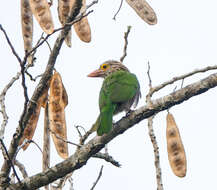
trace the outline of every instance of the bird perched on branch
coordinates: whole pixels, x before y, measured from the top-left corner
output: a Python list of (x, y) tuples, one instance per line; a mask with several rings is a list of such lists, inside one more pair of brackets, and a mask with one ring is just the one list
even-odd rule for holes
[(132, 105), (136, 107), (139, 99), (141, 95), (139, 83), (135, 74), (129, 72), (126, 66), (119, 62), (113, 60), (109, 60), (100, 65), (100, 68), (94, 71), (87, 76), (90, 77), (100, 77), (104, 78), (104, 80), (100, 91), (99, 100), (100, 115), (95, 123), (92, 128), (92, 131), (97, 131), (97, 134), (100, 136), (111, 131), (112, 125), (112, 119), (113, 115), (123, 111), (129, 112)]

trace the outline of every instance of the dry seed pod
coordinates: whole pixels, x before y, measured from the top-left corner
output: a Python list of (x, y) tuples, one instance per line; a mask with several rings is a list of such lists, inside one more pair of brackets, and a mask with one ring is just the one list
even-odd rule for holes
[[(24, 43), (24, 48), (25, 52), (29, 52), (32, 48), (33, 29), (33, 20), (32, 13), (30, 7), (29, 0), (21, 0), (21, 18), (22, 32)], [(32, 56), (29, 56), (28, 59), (28, 63), (31, 64), (32, 60)]]
[[(35, 132), (35, 131), (37, 124), (40, 113), (40, 110), (41, 106), (38, 102), (35, 110), (30, 117), (30, 119), (29, 119), (26, 127), (23, 134), (22, 138), (20, 140), (19, 145), (21, 145), (23, 143), (24, 139), (32, 140), (30, 139), (32, 139)], [(29, 144), (30, 143), (26, 143), (22, 148), (24, 149), (22, 150), (26, 150), (28, 148)]]
[[(87, 17), (83, 17), (85, 18), (81, 18), (83, 19), (79, 21), (74, 24), (74, 28), (76, 33), (80, 39), (81, 40), (84, 42), (88, 42), (87, 43), (91, 41), (91, 32), (90, 25), (89, 25)], [(80, 11), (81, 12), (83, 12), (85, 10), (86, 6), (86, 0), (82, 0), (82, 7)]]
[(148, 3), (144, 0), (126, 0), (127, 3), (133, 8), (140, 18), (141, 18), (146, 22), (151, 25), (153, 25), (157, 23), (157, 19), (156, 15), (154, 11)]
[(168, 113), (167, 116), (167, 127), (166, 131), (167, 145), (168, 157), (170, 165), (174, 174), (179, 177), (184, 177), (186, 174), (187, 165), (185, 152), (184, 147), (182, 143), (181, 137), (177, 126), (173, 116), (172, 114)]
[(65, 109), (65, 104), (63, 100), (63, 86), (62, 82), (61, 77), (58, 72), (55, 72), (53, 76), (52, 77), (50, 85), (50, 92), (48, 110), (49, 114), (50, 126), (51, 133), (54, 144), (57, 151), (60, 156), (65, 159), (68, 158), (68, 146), (66, 142), (67, 138), (67, 131), (65, 118), (65, 114), (64, 107)]
[[(67, 17), (68, 17), (73, 6), (75, 2), (75, 0), (58, 0), (58, 11), (59, 21), (61, 22), (62, 26), (66, 23)], [(70, 30), (67, 35), (65, 39), (65, 41), (68, 47), (71, 47), (71, 30)]]
[(50, 7), (47, 1), (48, 0), (29, 0), (30, 6), (33, 14), (40, 25), (42, 29), (45, 33), (50, 34), (54, 31), (54, 26), (51, 13), (50, 11)]
[[(40, 108), (43, 107), (45, 108), (47, 102), (47, 98), (49, 86), (50, 85), (47, 85), (47, 88), (45, 88), (38, 100), (37, 105), (35, 111), (31, 116), (24, 131), (23, 136), (20, 141), (19, 144), (20, 146), (23, 143), (24, 139), (32, 140), (31, 139), (33, 138), (37, 124), (40, 113)], [(28, 148), (29, 144), (30, 143), (28, 143), (23, 146), (23, 150), (26, 150)], [(50, 82), (49, 80), (48, 84), (49, 84)]]

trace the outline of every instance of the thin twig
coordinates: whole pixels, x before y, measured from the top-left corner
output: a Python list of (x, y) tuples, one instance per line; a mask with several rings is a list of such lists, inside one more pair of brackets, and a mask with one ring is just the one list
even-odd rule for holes
[(74, 145), (78, 147), (81, 147), (81, 145), (74, 143), (70, 141), (64, 139), (58, 135), (49, 128), (49, 130), (51, 133), (55, 135), (55, 137), (64, 142), (69, 144)]
[(123, 3), (123, 0), (121, 0), (120, 6), (119, 7), (113, 18), (113, 20), (116, 20), (116, 17), (118, 13), (119, 13)]
[(20, 64), (22, 64), (22, 60), (21, 59), (15, 50), (14, 47), (11, 42), (6, 32), (0, 23), (0, 29), (4, 34), (8, 44), (9, 44), (10, 48), (11, 48), (12, 52), (15, 56)]
[(6, 85), (0, 95), (0, 102), (1, 108), (1, 112), (3, 116), (3, 121), (1, 125), (0, 132), (0, 138), (1, 140), (4, 136), (5, 128), (8, 122), (8, 118), (5, 107), (5, 98), (6, 94), (9, 89), (14, 83), (15, 81), (19, 79), (19, 77), (21, 74), (22, 73), (18, 72), (15, 77), (12, 78), (10, 82)]
[(103, 165), (102, 165), (98, 176), (91, 189), (89, 190), (93, 190), (99, 181), (102, 175), (103, 167)]
[(117, 167), (121, 167), (121, 164), (117, 161), (113, 159), (113, 157), (107, 154), (104, 154), (99, 152), (92, 156), (94, 158), (98, 158), (103, 159), (108, 162)]
[(82, 137), (81, 139), (80, 137), (80, 145), (83, 145), (85, 141), (89, 136), (91, 133), (92, 135), (92, 131), (90, 130), (86, 132)]
[[(43, 171), (47, 170), (50, 166), (50, 139), (49, 124), (50, 124), (49, 120), (48, 107), (48, 103), (46, 103), (46, 105), (44, 115), (44, 126), (43, 143), (43, 150), (42, 167), (42, 171)], [(46, 185), (45, 188), (45, 190), (49, 190), (49, 185)]]
[(12, 169), (14, 173), (14, 174), (16, 177), (18, 181), (18, 183), (22, 183), (21, 182), (18, 176), (13, 163), (12, 164), (12, 160), (11, 160), (5, 145), (2, 139), (0, 139), (1, 146), (3, 147), (5, 152), (7, 156), (7, 158), (10, 163), (12, 167)]
[(28, 176), (28, 175), (24, 165), (17, 160), (14, 160), (14, 165), (16, 165), (19, 169), (22, 174), (23, 178), (29, 177)]
[(121, 58), (120, 59), (121, 64), (122, 63), (124, 59), (127, 55), (127, 51), (128, 41), (128, 36), (130, 32), (131, 28), (131, 26), (128, 26), (127, 28), (127, 32), (125, 32), (124, 37), (125, 42), (124, 47), (123, 54)]
[[(154, 131), (153, 126), (153, 120), (155, 115), (154, 115), (148, 118), (148, 127), (150, 140), (151, 140), (154, 151), (154, 155), (155, 161), (154, 160), (156, 172), (157, 187), (157, 190), (163, 190), (162, 178), (161, 174), (160, 159), (159, 149), (158, 145)], [(150, 65), (148, 61), (148, 69), (147, 73), (149, 81), (149, 91), (151, 91), (152, 87), (152, 83), (150, 71)], [(153, 105), (152, 104), (151, 95), (150, 92), (146, 97), (146, 101), (149, 106)]]
[(197, 69), (193, 71), (186, 74), (181, 75), (173, 78), (172, 79), (165, 82), (157, 86), (153, 87), (149, 93), (152, 97), (153, 93), (154, 93), (160, 90), (166, 86), (172, 84), (177, 81), (180, 80), (182, 80), (195, 74), (206, 72), (211, 70), (215, 70), (217, 69), (217, 65), (213, 65), (215, 66), (209, 66), (201, 69)]
[(53, 186), (55, 185), (51, 185), (51, 189), (53, 190), (57, 190), (62, 189), (65, 185), (66, 181), (70, 179), (73, 173), (70, 173), (65, 176), (59, 179), (59, 180), (55, 182), (53, 183), (57, 185)]
[[(46, 39), (45, 41), (50, 51), (50, 54), (52, 50), (50, 45), (48, 41)], [(44, 39), (44, 38), (45, 37), (41, 38)]]

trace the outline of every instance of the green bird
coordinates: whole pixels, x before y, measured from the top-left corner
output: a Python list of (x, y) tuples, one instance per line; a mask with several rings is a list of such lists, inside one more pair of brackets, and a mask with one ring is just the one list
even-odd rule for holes
[(99, 100), (100, 115), (95, 123), (92, 128), (92, 132), (97, 130), (97, 134), (100, 136), (111, 131), (112, 127), (112, 121), (113, 115), (123, 111), (129, 112), (132, 105), (136, 107), (141, 96), (139, 83), (135, 74), (131, 73), (126, 66), (119, 62), (113, 60), (109, 60), (100, 65), (100, 68), (89, 74), (88, 77), (100, 77), (104, 78), (104, 80), (100, 91)]

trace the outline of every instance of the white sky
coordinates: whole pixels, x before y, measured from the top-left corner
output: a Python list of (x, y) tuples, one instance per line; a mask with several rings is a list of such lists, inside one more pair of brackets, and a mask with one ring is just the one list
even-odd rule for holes
[[(78, 142), (78, 135), (74, 127), (76, 125), (81, 125), (88, 130), (99, 114), (98, 105), (98, 94), (103, 80), (85, 77), (86, 75), (97, 68), (104, 61), (110, 59), (119, 59), (122, 55), (124, 41), (123, 37), (128, 25), (133, 26), (129, 36), (128, 55), (124, 62), (129, 69), (138, 76), (141, 85), (142, 97), (139, 106), (145, 105), (145, 96), (148, 91), (147, 62), (150, 62), (153, 85), (159, 84), (174, 77), (196, 69), (217, 63), (217, 30), (216, 23), (217, 13), (216, 8), (217, 2), (213, 0), (201, 1), (203, 0), (161, 1), (153, 0), (149, 2), (158, 16), (158, 25), (150, 26), (143, 22), (125, 1), (122, 8), (115, 21), (112, 19), (121, 1), (109, 0), (111, 1), (101, 1), (93, 7), (94, 12), (88, 17), (92, 31), (92, 42), (88, 44), (81, 42), (73, 31), (72, 48), (70, 49), (64, 44), (56, 63), (56, 68), (62, 76), (69, 98), (69, 104), (66, 110), (66, 115), (68, 130), (68, 139), (73, 142)], [(204, 94), (193, 98), (186, 102), (171, 109), (180, 130), (187, 157), (187, 176), (182, 179), (175, 177), (170, 168), (167, 157), (165, 131), (166, 133), (166, 112), (162, 112), (155, 117), (154, 126), (160, 150), (160, 157), (164, 189), (169, 190), (196, 189), (200, 190), (207, 189), (215, 189), (216, 185), (217, 155), (216, 145), (217, 105), (217, 89), (213, 89)], [(123, 189), (127, 190), (138, 189), (147, 189), (152, 190), (156, 189), (155, 171), (152, 146), (149, 139), (146, 120), (142, 122), (111, 142), (108, 146), (110, 155), (122, 164), (122, 168), (117, 168), (106, 162), (91, 158), (85, 166), (73, 174), (74, 190), (81, 190), (90, 189), (98, 174), (100, 167), (104, 165), (103, 175), (95, 190)], [(0, 22), (8, 34), (18, 54), (23, 57), (23, 44), (20, 21), (20, 8), (19, 1), (4, 1), (0, 9)], [(19, 120), (23, 107), (23, 92), (20, 79), (8, 92), (6, 99), (7, 112), (9, 116), (9, 122), (6, 129), (5, 141), (8, 146)], [(0, 71), (0, 91), (19, 70), (19, 65), (9, 49), (4, 37), (0, 31), (0, 55), (2, 67)], [(30, 176), (41, 171), (41, 161), (42, 155), (34, 145), (30, 145), (27, 151), (19, 153), (18, 158), (25, 165)], [(45, 69), (49, 54), (49, 50), (45, 44), (37, 53), (37, 61), (34, 67), (28, 71), (35, 76), (42, 73)], [(34, 139), (42, 147), (43, 127), (43, 110)], [(180, 87), (181, 81), (154, 96), (156, 98), (171, 92), (175, 86)], [(52, 12), (55, 22), (55, 29), (60, 26), (57, 18), (56, 9), (57, 1), (53, 2)], [(34, 28), (34, 45), (41, 33), (41, 29), (35, 21)], [(200, 74), (185, 81), (184, 85), (196, 81), (207, 76), (209, 74)], [(52, 165), (61, 161), (52, 144)], [(35, 83), (28, 80), (28, 92), (30, 97), (38, 81)], [(55, 35), (48, 40), (52, 45), (57, 35)], [(73, 153), (75, 147), (69, 145), (69, 153)], [(3, 159), (0, 155), (0, 164)]]

